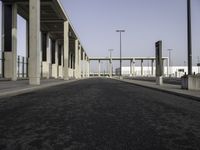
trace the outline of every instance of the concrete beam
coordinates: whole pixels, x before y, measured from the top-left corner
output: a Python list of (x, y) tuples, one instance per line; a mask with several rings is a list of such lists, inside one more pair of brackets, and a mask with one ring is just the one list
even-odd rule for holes
[[(155, 57), (122, 57), (122, 60), (126, 60), (129, 61), (133, 59), (138, 60), (155, 60)], [(92, 57), (89, 59), (95, 61), (102, 60), (108, 60), (111, 58), (107, 57)], [(118, 57), (111, 57), (113, 58), (111, 59), (116, 61), (117, 59), (117, 61), (121, 59)], [(168, 59), (168, 57), (164, 57), (161, 59), (165, 60), (163, 59)]]

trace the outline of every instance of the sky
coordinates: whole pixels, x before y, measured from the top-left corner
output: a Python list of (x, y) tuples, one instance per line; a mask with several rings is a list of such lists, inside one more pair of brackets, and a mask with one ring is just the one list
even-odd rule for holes
[[(168, 57), (168, 53), (167, 49), (173, 49), (172, 54), (173, 65), (183, 65), (185, 60), (187, 62), (187, 25), (186, 0), (83, 0), (61, 0), (61, 1), (69, 16), (71, 21), (81, 40), (89, 56), (109, 56), (108, 49), (114, 49), (113, 56), (119, 56), (119, 33), (114, 32), (117, 29), (124, 29), (127, 31), (122, 34), (122, 56), (155, 56), (155, 48), (154, 43), (159, 40), (163, 40), (163, 55)], [(193, 59), (194, 65), (197, 61), (197, 56), (200, 56), (200, 5), (200, 0), (192, 0), (192, 9), (193, 53)]]
[[(163, 56), (168, 56), (168, 52), (167, 49), (173, 49), (172, 54), (172, 65), (184, 65), (184, 61), (187, 61), (187, 20), (186, 4), (187, 0), (83, 0), (60, 0), (70, 19), (89, 57), (95, 57), (102, 56), (106, 57), (109, 56), (108, 49), (114, 49), (112, 56), (119, 56), (119, 33), (116, 32), (117, 29), (123, 29), (127, 31), (122, 34), (122, 56), (131, 56), (135, 57), (150, 56), (155, 56), (155, 42), (159, 40), (163, 40)], [(200, 0), (191, 0), (192, 4), (192, 31), (193, 53), (193, 64), (197, 64), (197, 57), (200, 56), (200, 4)], [(18, 36), (20, 40), (18, 48), (22, 55), (25, 48), (25, 42), (24, 38), (25, 34), (24, 28), (25, 24), (23, 19), (19, 17), (18, 26)]]

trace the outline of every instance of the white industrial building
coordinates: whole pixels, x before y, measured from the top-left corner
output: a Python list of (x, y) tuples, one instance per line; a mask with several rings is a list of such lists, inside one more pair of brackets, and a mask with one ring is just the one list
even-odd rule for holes
[[(152, 72), (152, 68), (149, 66), (144, 66), (143, 69), (143, 71), (140, 66), (136, 66), (134, 67), (133, 74), (131, 75), (131, 70), (130, 66), (126, 66), (122, 67), (122, 74), (123, 76), (155, 76), (155, 67), (154, 67)], [(171, 68), (170, 66), (168, 70), (168, 67), (164, 67), (164, 76), (179, 77), (183, 76), (186, 72), (187, 75), (188, 70), (186, 66), (172, 66)], [(200, 67), (194, 66), (193, 67), (193, 71), (195, 74), (200, 73)], [(119, 74), (120, 69), (118, 67), (115, 71), (116, 75), (120, 75)]]

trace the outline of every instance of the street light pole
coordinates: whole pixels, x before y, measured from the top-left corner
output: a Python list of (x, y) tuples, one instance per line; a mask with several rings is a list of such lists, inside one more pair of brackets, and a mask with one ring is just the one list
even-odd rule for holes
[(192, 75), (192, 43), (191, 28), (191, 0), (187, 0), (187, 29), (188, 43), (188, 75)]
[(198, 75), (200, 72), (200, 57), (198, 55), (197, 60), (198, 71)]
[(117, 30), (115, 31), (120, 33), (120, 78), (122, 75), (122, 58), (121, 60), (122, 54), (122, 44), (121, 33), (126, 31), (124, 30)]

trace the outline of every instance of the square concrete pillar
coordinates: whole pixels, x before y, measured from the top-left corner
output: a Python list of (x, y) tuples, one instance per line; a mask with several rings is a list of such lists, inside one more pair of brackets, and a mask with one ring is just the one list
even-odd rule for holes
[(133, 60), (130, 60), (130, 75), (131, 77), (135, 76), (135, 59), (131, 59)]
[(167, 74), (168, 78), (170, 73), (169, 72), (169, 58), (167, 58)]
[(59, 57), (61, 64), (59, 64), (59, 77), (62, 78), (63, 78), (63, 64), (64, 60), (63, 62), (64, 57), (63, 54), (63, 50), (64, 48), (62, 44), (60, 51), (60, 59)]
[(154, 59), (152, 59), (151, 64), (151, 75), (154, 76)]
[(162, 41), (159, 41), (155, 43), (156, 60), (156, 84), (158, 85), (162, 85), (163, 83), (163, 66), (162, 51)]
[(68, 63), (69, 57), (68, 59), (69, 55), (69, 23), (70, 22), (66, 21), (64, 23), (64, 60), (63, 64), (64, 64), (63, 70), (63, 74), (64, 80), (68, 80), (69, 78), (69, 72)]
[(141, 60), (141, 76), (143, 76), (143, 60)]
[(198, 90), (199, 92), (200, 88), (200, 76), (198, 75), (187, 75), (186, 77), (186, 75), (182, 77), (181, 80), (182, 83), (181, 84), (183, 89), (194, 90)]
[(5, 70), (4, 71), (4, 77), (12, 79), (13, 81), (17, 80), (17, 4), (4, 4), (3, 2), (2, 9), (2, 49), (4, 52), (4, 60), (5, 58), (4, 66)]
[(137, 60), (133, 59), (132, 70), (132, 76), (135, 76), (136, 75), (135, 70), (136, 61)]
[(87, 77), (87, 56), (85, 55), (84, 68), (84, 77)]
[(85, 66), (86, 68), (85, 73), (85, 77), (90, 77), (88, 76), (89, 74), (89, 67), (88, 66), (89, 62), (88, 64), (89, 60), (87, 56), (86, 57)]
[(45, 46), (42, 48), (44, 48), (43, 53), (43, 59), (42, 63), (43, 69), (43, 77), (47, 78), (48, 80), (51, 76), (51, 55), (50, 40), (50, 35), (48, 32), (42, 41)]
[(88, 70), (87, 63), (87, 59), (88, 61), (87, 56), (85, 56), (85, 64), (84, 62), (85, 66), (85, 77), (87, 77)]
[(82, 61), (82, 76), (84, 79), (85, 75), (85, 67), (86, 69), (85, 64), (85, 52), (83, 50), (82, 56), (83, 60)]
[(132, 78), (133, 74), (133, 60), (130, 60), (130, 75)]
[(98, 74), (99, 78), (101, 75), (101, 62), (102, 61), (98, 60)]
[(75, 77), (76, 79), (79, 78), (79, 42), (77, 38), (75, 41)]
[(156, 84), (158, 85), (162, 85), (163, 83), (163, 77), (161, 76), (156, 76)]
[(79, 63), (78, 61), (79, 67), (79, 78), (81, 78), (81, 53), (82, 49), (80, 44), (79, 46), (79, 51), (78, 49), (79, 57)]
[(109, 63), (109, 73), (110, 79), (112, 76), (112, 69), (113, 71), (112, 66), (112, 58), (110, 58)]
[(56, 63), (52, 64), (52, 77), (56, 78), (57, 80), (58, 76), (58, 45), (59, 47), (58, 42), (57, 40), (55, 43), (55, 62)]
[(87, 76), (90, 77), (90, 61), (88, 57), (88, 72)]
[(40, 42), (40, 0), (29, 0), (29, 46), (29, 83), (32, 85), (40, 85), (40, 75), (41, 71), (40, 54), (41, 47)]

